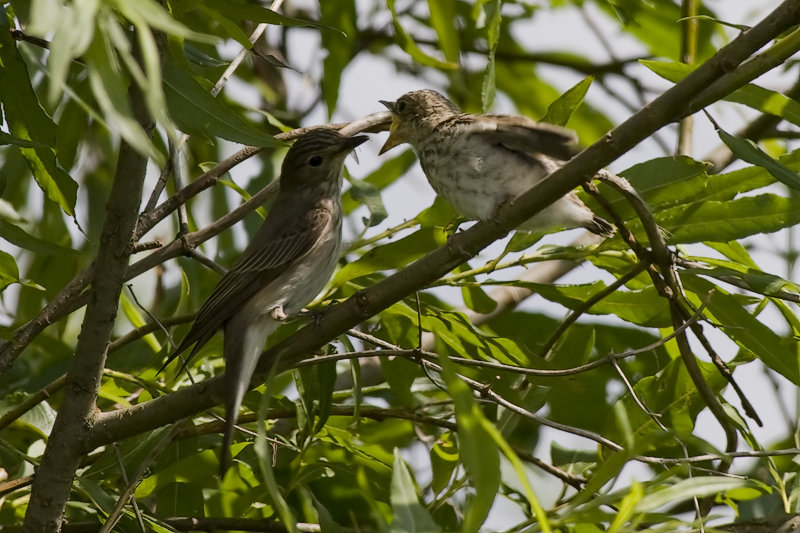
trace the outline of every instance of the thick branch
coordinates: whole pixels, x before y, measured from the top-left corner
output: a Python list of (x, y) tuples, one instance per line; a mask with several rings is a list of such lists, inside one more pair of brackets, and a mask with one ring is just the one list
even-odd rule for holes
[[(73, 363), (66, 377), (65, 395), (32, 487), (31, 498), (25, 517), (24, 530), (32, 533), (59, 531), (75, 473), (85, 448), (85, 440), (91, 433), (95, 412), (95, 403), (105, 362), (107, 345), (112, 331), (128, 261), (131, 238), (134, 232), (143, 188), (147, 158), (122, 142), (114, 180), (110, 193), (96, 261), (96, 272)], [(133, 84), (130, 91), (133, 110), (138, 122), (147, 130), (152, 129), (139, 88)]]

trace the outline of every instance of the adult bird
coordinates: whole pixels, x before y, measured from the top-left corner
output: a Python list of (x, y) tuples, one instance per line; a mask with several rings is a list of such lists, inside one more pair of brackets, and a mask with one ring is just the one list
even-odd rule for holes
[[(462, 113), (457, 106), (438, 92), (431, 90), (419, 90), (406, 93), (394, 102), (380, 101), (391, 112), (392, 122), (388, 139), (380, 150), (381, 154), (402, 143), (409, 143), (414, 149), (429, 182), (436, 192), (450, 202), (462, 216), (483, 221), (492, 219), (502, 205), (531, 188), (555, 170), (572, 155), (572, 147), (577, 140), (573, 131), (553, 125), (536, 122), (526, 117), (506, 115), (479, 115)], [(611, 224), (593, 213), (572, 191), (520, 225), (524, 231), (582, 227), (596, 234), (610, 236), (615, 232)]]
[(226, 365), (226, 425), (221, 456), (221, 478), (231, 462), (230, 447), (239, 410), (267, 338), (287, 316), (298, 312), (324, 288), (334, 270), (340, 255), (341, 243), (342, 212), (340, 195), (344, 158), (355, 148), (367, 140), (366, 136), (345, 137), (333, 130), (320, 128), (303, 135), (289, 149), (282, 164), (279, 193), (263, 224), (239, 258), (220, 280), (198, 312), (192, 327), (164, 366), (194, 344), (187, 361), (222, 328), (224, 333), (223, 352)]

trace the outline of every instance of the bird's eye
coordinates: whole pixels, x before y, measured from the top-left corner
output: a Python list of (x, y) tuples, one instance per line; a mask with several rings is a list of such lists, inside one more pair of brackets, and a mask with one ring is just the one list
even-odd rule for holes
[(323, 161), (322, 157), (318, 155), (311, 157), (308, 162), (310, 166), (315, 167), (317, 167), (321, 165)]
[(407, 102), (404, 100), (398, 100), (396, 104), (395, 109), (398, 113), (403, 113), (406, 111), (407, 107)]

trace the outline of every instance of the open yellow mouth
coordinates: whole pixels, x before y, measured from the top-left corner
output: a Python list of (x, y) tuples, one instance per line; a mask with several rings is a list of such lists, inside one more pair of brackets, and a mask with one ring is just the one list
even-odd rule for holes
[(394, 147), (405, 142), (397, 132), (399, 125), (399, 119), (393, 115), (392, 118), (392, 123), (389, 132), (389, 136), (384, 144), (379, 151), (379, 155), (381, 155)]

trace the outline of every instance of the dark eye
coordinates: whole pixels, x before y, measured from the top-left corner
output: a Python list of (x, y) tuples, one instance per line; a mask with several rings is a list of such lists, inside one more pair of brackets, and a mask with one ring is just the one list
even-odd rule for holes
[(322, 164), (323, 160), (322, 156), (317, 155), (312, 157), (311, 157), (308, 162), (310, 166), (314, 167), (318, 167)]
[(404, 100), (398, 100), (395, 107), (396, 112), (400, 113), (404, 113), (406, 111), (407, 107), (407, 102)]

